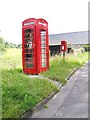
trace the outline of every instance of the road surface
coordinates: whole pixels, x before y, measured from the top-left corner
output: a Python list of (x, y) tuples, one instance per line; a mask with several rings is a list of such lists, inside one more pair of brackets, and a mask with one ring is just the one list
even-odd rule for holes
[[(59, 93), (58, 93), (46, 104), (47, 108), (43, 108), (37, 112), (38, 113), (33, 114), (32, 118), (88, 118), (88, 64), (87, 62), (84, 66), (77, 70), (73, 76), (69, 79), (66, 85), (62, 87)], [(90, 65), (90, 62), (89, 63)]]

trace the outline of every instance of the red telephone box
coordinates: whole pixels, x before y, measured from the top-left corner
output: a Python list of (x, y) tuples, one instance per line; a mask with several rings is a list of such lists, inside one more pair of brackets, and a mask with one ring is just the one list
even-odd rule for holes
[(62, 42), (61, 40), (61, 51), (66, 52), (67, 48), (67, 43), (64, 39)]
[(49, 67), (49, 52), (48, 35), (48, 22), (46, 20), (42, 19), (29, 18), (29, 19), (24, 20), (22, 23), (22, 60), (23, 72), (29, 74), (39, 74), (41, 72), (46, 71)]

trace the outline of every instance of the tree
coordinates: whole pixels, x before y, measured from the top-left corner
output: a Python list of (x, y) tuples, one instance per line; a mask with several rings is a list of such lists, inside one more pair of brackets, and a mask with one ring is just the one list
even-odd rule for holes
[(0, 37), (0, 52), (1, 52), (5, 51), (5, 41), (3, 40), (4, 39)]
[(8, 48), (16, 48), (17, 46), (17, 45), (12, 43), (6, 42), (3, 40), (4, 39), (0, 37), (0, 53), (5, 51), (7, 47)]
[(18, 48), (22, 48), (22, 44), (18, 44)]

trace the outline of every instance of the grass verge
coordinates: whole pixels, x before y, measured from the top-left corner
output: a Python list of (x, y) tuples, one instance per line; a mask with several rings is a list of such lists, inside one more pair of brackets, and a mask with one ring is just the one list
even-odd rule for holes
[(57, 91), (57, 89), (55, 85), (54, 85), (50, 82), (48, 80), (35, 78), (27, 78), (27, 76), (26, 75), (22, 73), (21, 63), (21, 49), (17, 49), (13, 48), (11, 49), (7, 49), (7, 50), (0, 58), (0, 64), (2, 68), (2, 118), (19, 118), (23, 113), (29, 109), (30, 110), (32, 110), (34, 107), (36, 105), (41, 101), (44, 99), (54, 91)]
[(26, 75), (22, 74), (19, 69), (11, 69), (9, 70), (2, 70), (2, 117), (5, 118), (16, 118), (20, 117), (23, 113), (29, 109), (30, 110), (32, 110), (34, 107), (36, 105), (41, 101), (44, 99), (54, 91), (57, 91), (57, 89), (52, 83), (47, 80), (40, 79), (36, 78), (27, 78)]
[(63, 58), (59, 56), (56, 56), (50, 63), (50, 69), (48, 71), (41, 73), (42, 75), (47, 77), (53, 80), (56, 80), (60, 82), (64, 85), (66, 82), (66, 78), (71, 72), (74, 68), (78, 68), (82, 66), (87, 60), (88, 62), (88, 53), (84, 52), (85, 53), (80, 53), (76, 55), (71, 55), (71, 54), (66, 56), (65, 60), (63, 60)]

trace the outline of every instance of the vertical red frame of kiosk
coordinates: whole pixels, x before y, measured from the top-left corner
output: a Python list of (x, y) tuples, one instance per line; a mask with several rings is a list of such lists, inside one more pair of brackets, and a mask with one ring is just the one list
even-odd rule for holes
[(37, 63), (39, 60), (39, 64), (37, 64), (38, 66), (37, 65), (38, 70), (38, 74), (40, 72), (46, 71), (49, 67), (49, 48), (48, 33), (48, 22), (45, 20), (40, 18), (39, 20), (38, 18), (38, 24), (37, 31), (38, 35), (37, 33), (38, 37), (37, 35), (38, 40), (38, 44), (39, 42), (37, 49), (38, 47), (37, 53), (38, 51), (37, 55), (41, 58), (37, 58)]
[(39, 74), (41, 72), (46, 71), (49, 67), (49, 53), (48, 36), (48, 24), (46, 20), (42, 19), (29, 18), (29, 19), (24, 20), (22, 23), (22, 60), (23, 72), (29, 74)]
[(61, 50), (62, 52), (66, 52), (67, 50), (67, 43), (64, 39), (62, 42), (61, 40)]

